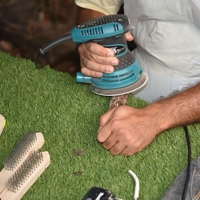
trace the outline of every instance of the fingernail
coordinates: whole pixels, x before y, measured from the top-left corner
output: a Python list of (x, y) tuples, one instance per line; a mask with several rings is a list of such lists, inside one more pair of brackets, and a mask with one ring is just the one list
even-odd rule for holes
[(108, 56), (112, 57), (113, 55), (114, 57), (114, 52), (112, 50), (108, 52), (107, 55)]
[(118, 63), (118, 61), (116, 60), (114, 60), (112, 61), (111, 62), (112, 65), (117, 65)]
[(96, 76), (99, 77), (100, 77), (104, 74), (100, 72), (96, 72)]
[(106, 71), (107, 73), (111, 73), (113, 71), (112, 68), (113, 67), (106, 67)]
[(102, 128), (102, 126), (99, 126), (98, 131), (99, 132)]

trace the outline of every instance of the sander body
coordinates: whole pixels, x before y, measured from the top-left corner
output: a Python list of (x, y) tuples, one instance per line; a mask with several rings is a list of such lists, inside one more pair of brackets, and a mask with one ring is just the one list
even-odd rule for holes
[(148, 80), (147, 75), (143, 71), (141, 67), (128, 47), (125, 35), (130, 29), (129, 21), (126, 15), (117, 14), (115, 15), (109, 15), (98, 18), (93, 19), (78, 25), (72, 29), (70, 33), (63, 36), (46, 45), (45, 47), (40, 49), (36, 60), (37, 66), (41, 54), (42, 55), (51, 49), (67, 41), (71, 40), (75, 43), (79, 43), (94, 42), (99, 44), (114, 51), (115, 55), (119, 60), (119, 65), (114, 66), (114, 73), (104, 73), (103, 76), (98, 78), (86, 76), (79, 71), (76, 75), (76, 82), (83, 83), (90, 83), (92, 86), (92, 91), (98, 95), (109, 96), (116, 96), (138, 91), (142, 89), (146, 84)]

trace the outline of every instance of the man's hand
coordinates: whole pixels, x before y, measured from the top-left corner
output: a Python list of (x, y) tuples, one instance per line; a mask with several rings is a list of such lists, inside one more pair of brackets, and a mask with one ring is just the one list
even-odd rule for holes
[(101, 116), (100, 121), (100, 128), (98, 133), (97, 138), (99, 142), (103, 143), (103, 147), (108, 150), (114, 155), (120, 154), (130, 156), (140, 151), (144, 148), (151, 143), (158, 133), (156, 132), (156, 128), (154, 124), (152, 124), (152, 120), (150, 115), (143, 109), (138, 109), (128, 106), (120, 106), (113, 109)]
[[(80, 55), (80, 59), (81, 71), (82, 73), (88, 76), (95, 77), (100, 77), (104, 74), (102, 73), (111, 73), (114, 71), (114, 67), (112, 66), (115, 66), (119, 64), (119, 60), (114, 56), (114, 52), (111, 49), (107, 48), (104, 47), (98, 44), (92, 42), (88, 42), (88, 43), (81, 44), (78, 49)], [(129, 31), (127, 34), (126, 32), (126, 38), (128, 41), (132, 41), (133, 40), (133, 36), (132, 36)]]

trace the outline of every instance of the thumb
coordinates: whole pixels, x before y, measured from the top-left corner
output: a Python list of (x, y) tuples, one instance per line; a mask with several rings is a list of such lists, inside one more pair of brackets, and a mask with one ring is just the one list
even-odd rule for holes
[(129, 30), (125, 35), (126, 37), (127, 42), (128, 41), (132, 41), (134, 39), (131, 33), (130, 32)]
[(108, 124), (109, 120), (111, 117), (115, 109), (116, 108), (114, 108), (110, 110), (100, 117), (100, 125), (98, 130), (97, 139), (99, 142), (103, 142), (110, 136), (111, 132), (111, 131), (107, 124)]

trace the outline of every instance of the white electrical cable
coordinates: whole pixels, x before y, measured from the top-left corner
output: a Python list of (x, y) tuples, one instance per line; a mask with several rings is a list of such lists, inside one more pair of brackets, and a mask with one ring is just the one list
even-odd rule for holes
[(134, 195), (134, 199), (132, 200), (137, 200), (139, 198), (139, 194), (140, 186), (139, 180), (135, 173), (132, 171), (130, 170), (128, 171), (130, 175), (134, 178), (135, 182), (135, 188)]

